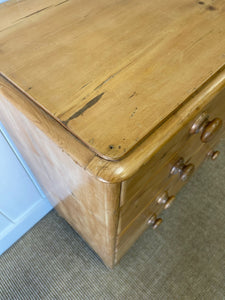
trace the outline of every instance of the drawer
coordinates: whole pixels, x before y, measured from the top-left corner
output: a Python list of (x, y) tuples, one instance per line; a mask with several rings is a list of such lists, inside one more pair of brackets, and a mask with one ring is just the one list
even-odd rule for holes
[[(212, 143), (216, 144), (225, 131), (225, 87), (208, 105), (192, 113), (185, 126), (157, 152), (151, 160), (145, 165), (133, 176), (122, 184), (121, 199), (120, 207), (124, 206), (129, 201), (131, 206), (136, 200), (145, 190), (150, 188), (157, 180), (164, 183), (164, 180), (170, 180), (169, 175), (169, 162), (173, 161), (175, 157), (181, 153), (185, 160), (188, 161), (198, 152), (200, 148), (207, 150)], [(194, 134), (194, 128), (196, 128), (196, 132)], [(161, 178), (156, 179), (156, 175)], [(205, 137), (208, 133), (208, 138)], [(193, 128), (192, 132), (191, 134), (191, 128)], [(204, 136), (204, 142), (202, 142)]]
[(155, 200), (156, 196), (160, 193), (162, 189), (166, 190), (168, 186), (173, 185), (178, 180), (178, 176), (170, 176), (170, 172), (172, 165), (176, 163), (180, 157), (176, 154), (170, 158), (170, 162), (163, 168), (152, 177), (149, 182), (150, 184), (144, 189), (143, 187), (142, 193), (140, 193), (134, 198), (130, 201), (126, 202), (120, 209), (119, 219), (118, 226), (118, 234), (124, 230), (135, 218), (145, 207)]
[[(174, 201), (176, 193), (178, 192), (185, 183), (185, 181), (181, 181), (179, 173), (174, 175), (170, 175), (170, 180), (162, 182), (162, 183), (155, 195), (152, 194), (152, 190), (151, 188), (144, 191), (135, 201), (133, 206), (125, 206), (120, 209), (120, 213), (119, 226), (116, 250), (117, 248), (116, 260), (117, 262), (125, 253), (144, 231), (149, 228), (151, 224), (150, 224), (149, 220), (151, 220), (153, 216), (158, 217), (159, 215), (166, 207), (168, 205)], [(210, 158), (208, 154), (212, 148), (214, 148), (219, 139), (219, 135), (214, 141), (209, 143), (206, 145), (201, 145), (198, 150), (191, 158), (190, 163), (194, 164), (196, 170), (203, 161)], [(172, 166), (175, 160), (173, 159), (168, 165)], [(183, 155), (182, 148), (180, 152), (180, 158)], [(167, 203), (161, 200), (165, 199), (165, 201), (168, 196)]]
[(179, 150), (172, 156), (164, 167), (152, 177), (147, 188), (143, 189), (141, 194), (139, 192), (138, 196), (127, 202), (120, 208), (120, 213), (118, 225), (118, 233), (124, 230), (141, 211), (151, 202), (159, 195), (166, 191), (171, 190), (170, 196), (171, 196), (178, 192), (181, 187), (185, 184), (191, 174), (190, 174), (185, 178), (183, 178), (187, 180), (182, 180), (179, 173), (172, 175), (171, 172), (172, 168), (183, 158), (183, 162), (186, 166), (193, 167), (195, 171), (205, 159), (209, 158), (208, 155), (212, 150), (218, 142), (221, 135), (218, 135), (213, 141), (206, 144), (199, 145), (199, 148), (195, 147), (191, 154), (188, 153), (187, 148), (183, 148)]
[(124, 230), (135, 218), (142, 210), (152, 202), (154, 202), (155, 199), (166, 191), (170, 191), (169, 196), (172, 196), (179, 191), (180, 188), (184, 185), (187, 180), (181, 180), (179, 173), (171, 175), (171, 171), (173, 167), (179, 162), (181, 158), (185, 158), (184, 162), (188, 167), (193, 165), (196, 170), (202, 162), (208, 157), (208, 153), (213, 149), (218, 140), (216, 137), (215, 141), (210, 143), (206, 145), (201, 145), (197, 150), (195, 147), (195, 152), (191, 156), (187, 156), (186, 149), (182, 149), (176, 153), (170, 159), (167, 163), (165, 167), (161, 170), (151, 179), (150, 184), (140, 195), (133, 200), (126, 203), (120, 208), (120, 213), (118, 227), (118, 234)]
[[(159, 153), (132, 178), (123, 183), (123, 202), (120, 208), (120, 213), (118, 226), (117, 249), (117, 260), (119, 260), (140, 235), (149, 227), (148, 221), (154, 213), (157, 215), (164, 209), (164, 204), (158, 203), (158, 199), (166, 192), (170, 196), (174, 196), (186, 182), (181, 180), (179, 173), (172, 175), (170, 173), (173, 166), (178, 162), (180, 158), (184, 158), (185, 164), (193, 164), (196, 170), (204, 160), (210, 157), (207, 155), (213, 150), (225, 132), (225, 93), (224, 90), (219, 94), (210, 103), (193, 118), (188, 122), (187, 126), (178, 133)], [(206, 142), (202, 142), (201, 137), (205, 130), (201, 130), (194, 134), (190, 134), (190, 129), (201, 116), (209, 116), (209, 121), (219, 118), (223, 121), (219, 129), (214, 131), (213, 137)], [(157, 165), (156, 158), (161, 158)], [(177, 141), (186, 140), (182, 143)]]
[(158, 205), (157, 198), (156, 196), (155, 199), (142, 210), (129, 225), (126, 229), (121, 232), (117, 238), (116, 247), (116, 253), (115, 258), (116, 264), (120, 259), (128, 250), (135, 242), (142, 233), (150, 227), (151, 227), (151, 221), (153, 216), (157, 216), (164, 208), (164, 206), (159, 204)]

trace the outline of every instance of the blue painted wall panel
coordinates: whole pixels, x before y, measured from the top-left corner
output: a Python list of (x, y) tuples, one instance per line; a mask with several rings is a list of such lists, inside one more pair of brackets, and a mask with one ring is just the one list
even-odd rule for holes
[(3, 235), (3, 231), (4, 233), (7, 229), (8, 228), (12, 225), (13, 225), (13, 222), (11, 221), (7, 218), (1, 214), (0, 215), (0, 236)]
[(2, 124), (0, 122), (0, 255), (7, 249), (26, 232), (47, 213), (52, 209), (52, 207), (23, 159), (14, 145)]
[(0, 134), (0, 157), (1, 155), (0, 164), (0, 180), (1, 186), (0, 211), (2, 214), (7, 216), (10, 220), (15, 221), (28, 211), (34, 205), (40, 200), (41, 196), (20, 162), (15, 155), (6, 141), (2, 134)]

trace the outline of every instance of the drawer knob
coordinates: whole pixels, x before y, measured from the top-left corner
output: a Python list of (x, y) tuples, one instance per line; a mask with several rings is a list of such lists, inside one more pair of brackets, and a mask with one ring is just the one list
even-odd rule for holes
[(153, 225), (155, 222), (157, 218), (156, 214), (153, 214), (148, 220), (148, 224), (151, 225)]
[(206, 143), (212, 140), (217, 133), (220, 129), (221, 128), (223, 123), (221, 119), (217, 118), (215, 118), (215, 119), (210, 122), (209, 122), (205, 125), (201, 135), (201, 141), (204, 143)]
[(175, 196), (170, 196), (170, 198), (167, 192), (164, 192), (162, 195), (157, 198), (157, 203), (159, 204), (163, 204), (165, 209), (169, 208), (175, 199)]
[(175, 196), (171, 196), (171, 198), (170, 196), (165, 204), (164, 209), (167, 209), (171, 206), (175, 199)]
[(182, 169), (181, 175), (181, 179), (182, 181), (186, 181), (190, 178), (193, 173), (195, 168), (193, 164), (187, 164), (189, 165), (185, 165)]
[(161, 223), (163, 222), (162, 218), (157, 218), (154, 224), (153, 223), (153, 228), (154, 230), (158, 228)]
[(220, 129), (221, 128), (223, 123), (221, 119), (220, 118), (216, 118), (211, 121), (209, 121), (209, 117), (207, 113), (205, 112), (199, 116), (192, 126), (190, 130), (190, 134), (194, 134), (201, 133), (201, 141), (204, 143), (211, 141)]
[(167, 192), (164, 192), (164, 193), (160, 195), (157, 199), (157, 203), (160, 204), (165, 204), (168, 200), (169, 197)]
[(208, 114), (205, 112), (203, 112), (195, 121), (190, 130), (190, 134), (196, 134), (200, 132), (203, 126), (207, 121), (208, 123), (208, 118), (209, 118)]
[(208, 157), (212, 159), (212, 160), (216, 160), (220, 154), (220, 151), (215, 151), (211, 150), (208, 154)]
[(190, 178), (193, 173), (195, 169), (195, 168), (193, 164), (188, 164), (186, 165), (183, 158), (180, 158), (172, 168), (170, 172), (171, 175), (174, 175), (179, 174), (182, 181), (186, 181)]
[(159, 228), (158, 227), (162, 222), (163, 220), (161, 218), (157, 218), (156, 214), (154, 214), (149, 218), (148, 223), (150, 225), (152, 225), (153, 229)]

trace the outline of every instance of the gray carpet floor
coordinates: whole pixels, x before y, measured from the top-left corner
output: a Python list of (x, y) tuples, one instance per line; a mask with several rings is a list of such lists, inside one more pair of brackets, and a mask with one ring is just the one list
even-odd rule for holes
[(164, 223), (155, 231), (148, 229), (113, 270), (108, 270), (97, 256), (68, 224), (53, 211), (46, 216), (14, 245), (0, 257), (0, 299), (99, 299), (190, 299), (219, 300), (225, 299), (224, 281), (225, 283), (225, 235), (224, 215), (225, 207), (225, 141), (220, 144), (221, 155), (216, 162), (206, 161), (203, 165), (178, 195), (175, 204), (168, 210), (163, 213)]

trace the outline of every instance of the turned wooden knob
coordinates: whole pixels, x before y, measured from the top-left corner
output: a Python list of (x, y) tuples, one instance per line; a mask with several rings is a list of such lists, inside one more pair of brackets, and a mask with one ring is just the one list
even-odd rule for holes
[(209, 121), (209, 117), (207, 113), (205, 112), (203, 112), (197, 119), (192, 126), (190, 130), (190, 134), (194, 134), (201, 133), (201, 141), (204, 143), (206, 143), (212, 140), (216, 135), (222, 126), (223, 123), (221, 119), (220, 118), (216, 118), (211, 121)]
[(169, 196), (167, 192), (165, 192), (157, 198), (157, 203), (159, 204), (163, 204), (165, 209), (169, 208), (174, 200), (175, 200), (175, 196)]
[(211, 141), (218, 132), (222, 126), (223, 123), (221, 119), (217, 118), (215, 118), (215, 119), (210, 122), (209, 122), (205, 125), (201, 135), (201, 140), (203, 143), (207, 143), (207, 142)]
[(188, 180), (191, 176), (193, 173), (195, 168), (193, 164), (189, 164), (187, 165), (186, 165), (182, 168), (181, 173), (181, 180), (184, 181)]
[(208, 157), (212, 159), (212, 160), (216, 160), (220, 154), (220, 151), (212, 151), (214, 150), (211, 151), (208, 153)]
[(170, 196), (165, 204), (164, 208), (167, 209), (171, 206), (175, 199), (175, 196), (171, 196), (171, 198)]
[(208, 116), (207, 112), (203, 112), (195, 121), (190, 130), (190, 134), (195, 134), (199, 133), (203, 125), (204, 124), (209, 121), (208, 120), (209, 116)]
[(149, 218), (147, 223), (150, 225), (153, 225), (155, 222), (157, 218), (156, 214), (154, 214)]
[(186, 165), (183, 158), (180, 158), (177, 162), (172, 168), (170, 172), (171, 175), (174, 175), (179, 174), (182, 181), (186, 181), (190, 178), (193, 173), (195, 169), (194, 165), (192, 164), (188, 164)]
[(167, 192), (164, 192), (164, 193), (157, 197), (157, 203), (160, 204), (165, 204), (168, 200), (169, 197)]
[(154, 230), (158, 228), (161, 223), (163, 222), (162, 218), (157, 218), (154, 224), (153, 223), (153, 228)]
[(157, 218), (156, 214), (154, 214), (149, 218), (148, 223), (150, 225), (152, 225), (153, 229), (159, 228), (158, 227), (162, 222), (163, 220), (161, 218)]

